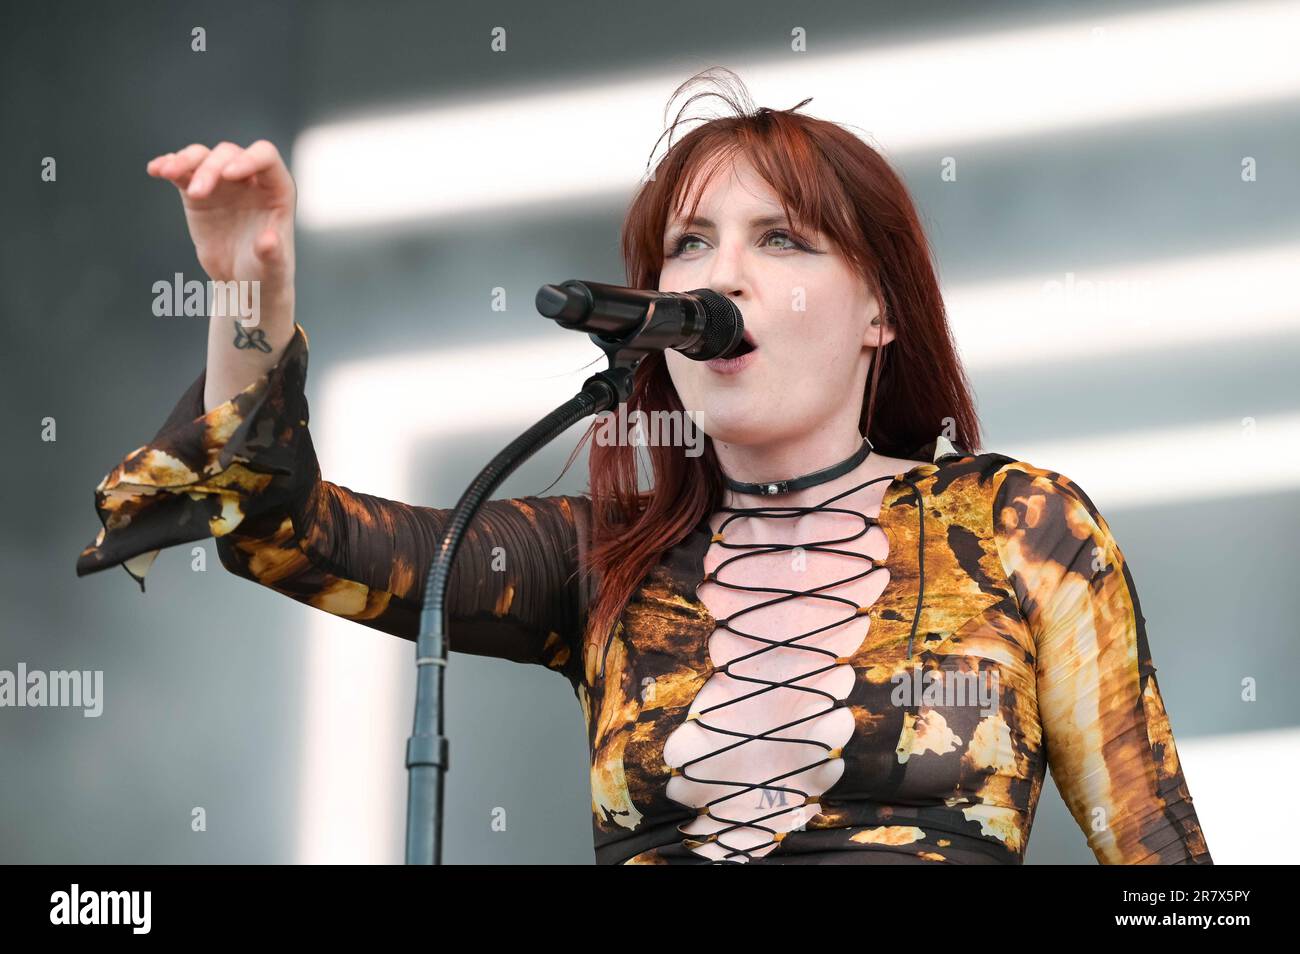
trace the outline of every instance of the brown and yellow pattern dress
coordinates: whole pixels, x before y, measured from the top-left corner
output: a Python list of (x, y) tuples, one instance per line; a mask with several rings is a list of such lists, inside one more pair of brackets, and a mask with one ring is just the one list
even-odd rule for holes
[[(863, 635), (855, 650), (841, 654), (792, 639), (780, 644), (822, 654), (809, 671), (841, 676), (839, 692), (817, 688), (797, 672), (741, 677), (737, 659), (721, 662), (709, 650), (714, 631), (746, 632), (739, 614), (716, 620), (699, 596), (701, 583), (718, 582), (728, 534), (706, 520), (664, 555), (625, 607), (612, 633), (586, 634), (587, 609), (598, 584), (585, 575), (591, 501), (584, 495), (491, 500), (475, 518), (449, 585), (450, 646), (457, 651), (546, 666), (568, 679), (585, 714), (589, 740), (595, 853), (598, 864), (1021, 863), (1047, 767), (1098, 860), (1107, 864), (1212, 864), (1180, 765), (1130, 571), (1103, 517), (1071, 479), (1003, 455), (954, 453), (924, 460), (886, 483), (877, 514), (860, 517), (888, 542), (887, 555), (870, 563), (889, 577), (871, 605), (844, 607)], [(409, 640), (417, 636), (422, 586), (449, 511), (385, 500), (322, 480), (309, 432), (306, 400), (307, 336), (300, 324), (277, 367), (232, 399), (204, 414), (202, 371), (151, 441), (128, 455), (96, 486), (95, 502), (103, 527), (77, 561), (78, 576), (120, 565), (140, 584), (160, 549), (213, 536), (223, 566), (233, 573), (321, 610)], [(702, 688), (721, 671), (765, 686), (755, 692), (800, 691), (822, 701), (796, 732), (783, 723), (757, 733), (699, 706)], [(743, 780), (727, 773), (726, 751), (760, 742), (800, 748), (803, 771)], [(665, 743), (685, 723), (716, 738), (716, 756), (666, 762)], [(837, 746), (808, 725), (844, 709), (852, 719), (848, 739)], [(997, 691), (975, 701), (977, 684)]]

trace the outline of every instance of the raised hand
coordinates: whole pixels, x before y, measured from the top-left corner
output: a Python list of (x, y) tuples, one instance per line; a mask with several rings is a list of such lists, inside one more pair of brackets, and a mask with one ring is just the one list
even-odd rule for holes
[(255, 327), (232, 317), (213, 318), (209, 336), (205, 405), (207, 410), (228, 399), (271, 367), (294, 332), (294, 216), (297, 195), (294, 182), (276, 146), (263, 138), (245, 148), (223, 141), (211, 149), (196, 142), (177, 152), (154, 157), (145, 167), (149, 175), (172, 182), (178, 188), (199, 263), (212, 281), (259, 282), (259, 314)]

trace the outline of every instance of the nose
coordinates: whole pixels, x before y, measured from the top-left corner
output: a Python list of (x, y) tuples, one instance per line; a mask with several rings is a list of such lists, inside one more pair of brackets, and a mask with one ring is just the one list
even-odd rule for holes
[(720, 294), (742, 301), (747, 297), (749, 293), (742, 250), (737, 243), (722, 243), (719, 249), (713, 257), (708, 279), (708, 287)]

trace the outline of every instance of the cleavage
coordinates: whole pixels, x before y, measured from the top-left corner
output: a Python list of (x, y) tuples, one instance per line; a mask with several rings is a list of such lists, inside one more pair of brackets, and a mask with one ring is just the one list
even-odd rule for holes
[[(815, 801), (843, 775), (843, 760), (837, 754), (855, 730), (852, 712), (843, 702), (854, 687), (854, 669), (846, 660), (855, 657), (866, 640), (871, 620), (856, 608), (872, 606), (888, 583), (888, 571), (869, 562), (887, 558), (888, 540), (874, 522), (864, 530), (863, 512), (874, 516), (879, 510), (881, 487), (837, 501), (834, 505), (851, 513), (814, 513), (798, 521), (762, 515), (715, 514), (710, 526), (725, 537), (710, 544), (704, 556), (705, 577), (696, 593), (718, 623), (707, 645), (714, 669), (691, 703), (690, 718), (674, 728), (665, 742), (664, 761), (684, 773), (668, 780), (668, 798), (706, 811), (680, 829), (689, 835), (717, 838), (694, 849), (711, 857), (744, 860), (772, 851), (774, 833), (797, 829), (820, 810)], [(770, 592), (734, 589), (724, 584), (768, 588)], [(774, 543), (783, 549), (764, 553)], [(815, 545), (844, 553), (822, 552)]]

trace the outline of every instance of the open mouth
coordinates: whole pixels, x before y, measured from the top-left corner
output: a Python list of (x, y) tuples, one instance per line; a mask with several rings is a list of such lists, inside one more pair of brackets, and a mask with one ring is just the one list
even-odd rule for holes
[(739, 357), (756, 350), (757, 346), (750, 331), (746, 330), (744, 333), (742, 343), (731, 357)]

